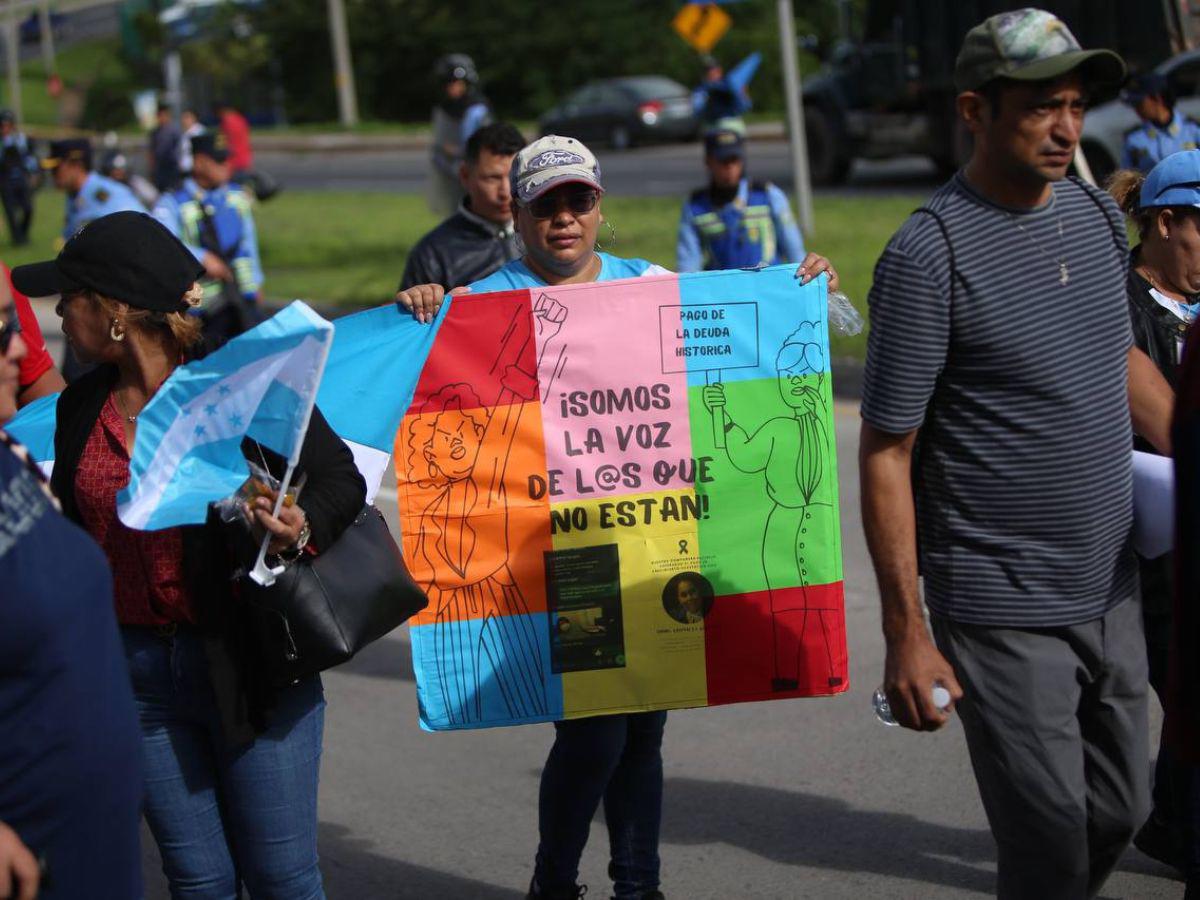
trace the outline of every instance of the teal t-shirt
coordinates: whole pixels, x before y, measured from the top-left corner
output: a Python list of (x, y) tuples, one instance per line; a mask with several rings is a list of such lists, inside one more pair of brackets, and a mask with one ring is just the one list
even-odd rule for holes
[[(494, 273), (468, 285), (473, 293), (509, 290), (546, 286), (546, 282), (532, 272), (520, 258), (507, 263)], [(607, 281), (651, 275), (670, 274), (669, 270), (643, 259), (624, 259), (598, 251), (601, 262), (601, 269), (596, 281)]]

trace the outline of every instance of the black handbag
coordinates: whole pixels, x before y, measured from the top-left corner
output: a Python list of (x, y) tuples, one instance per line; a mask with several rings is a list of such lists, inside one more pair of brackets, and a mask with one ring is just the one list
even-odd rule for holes
[(392, 630), (429, 605), (424, 591), (411, 579), (399, 550), (380, 511), (368, 504), (335, 542), (316, 557), (304, 557), (286, 567), (271, 586), (263, 587), (244, 577), (240, 581), (260, 653), (259, 661), (277, 685), (284, 685), (348, 661), (364, 647)]

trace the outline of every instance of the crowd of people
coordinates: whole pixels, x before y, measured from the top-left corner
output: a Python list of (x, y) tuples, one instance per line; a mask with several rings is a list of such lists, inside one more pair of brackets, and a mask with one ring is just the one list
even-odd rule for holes
[[(1200, 897), (1200, 686), (1191, 656), (1200, 637), (1190, 586), (1191, 507), (1180, 506), (1179, 554), (1139, 560), (1132, 547), (1132, 448), (1168, 456), (1196, 446), (1181, 398), (1200, 395), (1200, 366), (1190, 328), (1200, 307), (1200, 149), (1149, 146), (1103, 190), (1070, 175), (1088, 98), (1125, 82), (1125, 63), (1109, 50), (1084, 50), (1055, 16), (1032, 8), (992, 17), (969, 32), (956, 62), (957, 112), (974, 139), (971, 160), (901, 226), (880, 256), (868, 300), (871, 323), (861, 410), (860, 469), (863, 524), (879, 588), (886, 653), (883, 688), (898, 724), (930, 732), (959, 716), (998, 856), (998, 897), (1095, 897), (1130, 841), (1186, 877), (1188, 897)], [(176, 151), (184, 135), (164, 119), (150, 146), (162, 150), (153, 215), (92, 168), (89, 144), (59, 141), (43, 164), (68, 196), (66, 242), (55, 260), (16, 268), (0, 285), (0, 428), (23, 405), (59, 391), (54, 467), (48, 483), (25, 450), (0, 431), (0, 716), (11, 738), (0, 752), (0, 897), (140, 897), (139, 815), (150, 824), (174, 897), (324, 897), (317, 852), (317, 787), (325, 708), (319, 675), (280, 688), (264, 677), (231, 575), (237, 564), (215, 523), (139, 533), (115, 516), (141, 412), (173, 370), (252, 323), (262, 281), (250, 199), (235, 183), (231, 150), (212, 132), (189, 134), (186, 170)], [(512, 125), (487, 121), (468, 57), (446, 57), (443, 141), (434, 151), (449, 216), (412, 249), (395, 301), (421, 323), (432, 323), (446, 296), (651, 276), (666, 269), (604, 250), (604, 182), (596, 155), (578, 139), (549, 135), (528, 143)], [(530, 900), (582, 897), (578, 868), (595, 812), (604, 805), (615, 898), (660, 899), (664, 710), (559, 721), (541, 774)], [(704, 139), (708, 183), (682, 204), (676, 265), (680, 272), (794, 263), (800, 284), (824, 275), (832, 291), (840, 279), (831, 262), (806, 250), (782, 192), (747, 175), (747, 137), (737, 121), (716, 120)], [(315, 411), (299, 462), (308, 482), (301, 502), (273, 512), (270, 496), (255, 500), (252, 516), (274, 555), (319, 554), (343, 532), (364, 504), (365, 486), (348, 449)], [(64, 382), (47, 355), (26, 297), (56, 296), (69, 346), (87, 369)], [(1151, 779), (1147, 694), (1160, 696), (1168, 722)], [(707, 598), (680, 581), (670, 615), (692, 622)], [(273, 471), (284, 461), (247, 439), (245, 456)], [(1126, 96), (1161, 97), (1139, 80)]]

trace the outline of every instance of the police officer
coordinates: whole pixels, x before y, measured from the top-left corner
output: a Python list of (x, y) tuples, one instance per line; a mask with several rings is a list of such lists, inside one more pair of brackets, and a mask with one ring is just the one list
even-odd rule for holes
[(92, 147), (87, 139), (67, 139), (51, 142), (49, 155), (40, 164), (51, 173), (55, 186), (66, 194), (65, 220), (62, 239), (67, 240), (84, 225), (93, 220), (117, 211), (133, 211), (144, 212), (144, 208), (129, 188), (92, 170)]
[(1148, 173), (1160, 161), (1172, 153), (1200, 148), (1200, 124), (1175, 110), (1175, 96), (1166, 76), (1154, 72), (1132, 77), (1122, 93), (1122, 100), (1137, 112), (1143, 123), (1126, 133), (1122, 154), (1121, 167)]
[(478, 88), (478, 76), (473, 60), (465, 54), (453, 53), (439, 59), (434, 70), (441, 87), (441, 95), (433, 110), (432, 123), (431, 169), (427, 197), (430, 210), (444, 218), (455, 211), (462, 197), (459, 173), (465, 158), (466, 143), (477, 129), (492, 120), (491, 107)]
[(722, 122), (705, 136), (705, 161), (710, 177), (708, 186), (694, 192), (683, 205), (677, 241), (677, 269), (681, 272), (751, 267), (759, 265), (801, 261), (805, 254), (801, 236), (784, 193), (772, 183), (749, 180), (745, 174), (745, 133), (736, 123)]
[[(67, 139), (51, 142), (48, 156), (41, 161), (41, 166), (50, 172), (56, 187), (66, 194), (64, 229), (61, 238), (65, 242), (85, 225), (94, 220), (114, 212), (127, 211), (145, 212), (144, 208), (130, 189), (121, 183), (92, 170), (92, 147), (87, 139)], [(62, 374), (69, 384), (90, 370), (94, 366), (79, 363), (68, 344), (64, 351)]]
[(163, 194), (153, 210), (154, 216), (183, 241), (204, 267), (207, 277), (203, 282), (204, 296), (200, 309), (207, 337), (216, 342), (229, 339), (257, 323), (259, 317), (257, 304), (263, 281), (251, 197), (241, 185), (232, 182), (228, 143), (221, 132), (206, 132), (191, 138), (192, 173), (177, 190)]
[(8, 110), (0, 110), (0, 200), (3, 204), (12, 243), (16, 246), (27, 244), (33, 211), (30, 178), (37, 169), (37, 162), (31, 150), (26, 136), (16, 128), (15, 116)]

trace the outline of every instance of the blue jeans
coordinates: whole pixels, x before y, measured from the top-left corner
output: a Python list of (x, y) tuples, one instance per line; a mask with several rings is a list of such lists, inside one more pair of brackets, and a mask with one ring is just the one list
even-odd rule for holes
[(639, 897), (658, 888), (660, 864), (658, 850), (663, 788), (661, 745), (667, 712), (661, 711), (568, 720), (556, 723), (556, 738), (542, 773), (539, 800), (539, 842), (534, 879), (549, 894), (575, 885), (580, 858), (587, 841), (592, 819), (602, 799), (610, 840), (610, 874), (617, 900)]
[(121, 628), (141, 724), (145, 779), (145, 816), (158, 845), (173, 898), (224, 900), (239, 897), (239, 883), (245, 885), (254, 900), (324, 900), (317, 853), (317, 791), (324, 716), (324, 697), (319, 677), (310, 678), (282, 691), (271, 718), (271, 727), (249, 744), (231, 748), (224, 743), (202, 638), (185, 628), (167, 640), (144, 628)]

